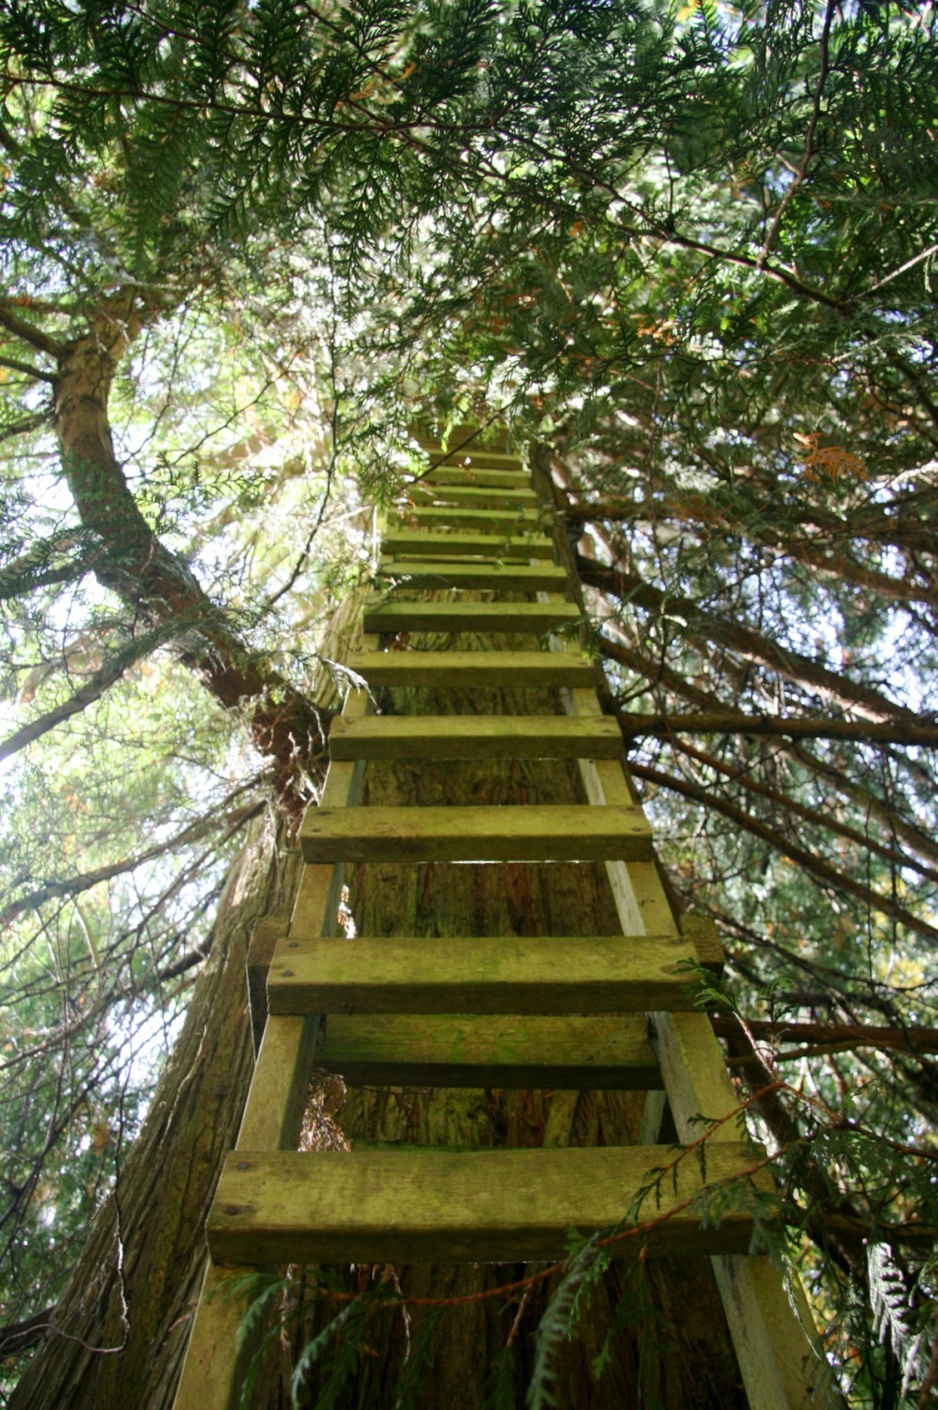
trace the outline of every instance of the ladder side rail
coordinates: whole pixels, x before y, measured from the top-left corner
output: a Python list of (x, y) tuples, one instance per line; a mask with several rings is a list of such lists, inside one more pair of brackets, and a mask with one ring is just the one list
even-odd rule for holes
[[(238, 1338), (243, 1314), (242, 1300), (232, 1294), (230, 1284), (250, 1270), (214, 1264), (208, 1261), (174, 1402), (174, 1410), (239, 1410), (242, 1389), (264, 1328), (261, 1323), (255, 1337)], [(235, 1150), (297, 1150), (320, 1021), (319, 1015), (271, 1015), (267, 1018)], [(291, 931), (334, 935), (344, 875), (343, 864), (304, 867), (291, 922)], [(330, 763), (320, 805), (342, 806), (355, 803), (361, 791), (365, 761)], [(358, 718), (368, 711), (370, 702), (367, 690), (350, 690), (342, 712), (344, 718)], [(361, 645), (366, 649), (377, 644), (366, 640)]]
[[(725, 1314), (749, 1402), (760, 1410), (830, 1410), (844, 1406), (832, 1372), (819, 1349), (818, 1332), (797, 1275), (789, 1281), (767, 1254), (754, 1255), (716, 1255), (711, 1258)], [(724, 1062), (722, 1050), (706, 1014), (660, 1012), (649, 1015), (653, 1045), (659, 1060), (665, 1091), (680, 1141), (688, 1143), (700, 1138), (699, 1115), (717, 1119), (731, 1114), (739, 1105)], [(653, 914), (660, 934), (663, 909), (675, 920), (656, 863), (610, 862), (606, 867), (619, 875), (612, 888), (625, 933), (644, 933), (645, 920)], [(532, 454), (532, 474), (543, 504), (552, 506), (557, 524), (557, 556), (568, 572), (571, 592), (582, 612), (585, 606), (551, 474), (549, 449), (539, 445)], [(622, 761), (582, 761), (581, 778), (589, 801), (609, 803), (622, 787), (635, 799), (623, 750)], [(562, 692), (567, 713), (601, 712), (600, 700), (590, 691), (576, 689)], [(714, 1141), (740, 1140), (744, 1121), (728, 1121), (714, 1133)], [(662, 1109), (658, 1094), (653, 1094), (643, 1124), (643, 1140)]]

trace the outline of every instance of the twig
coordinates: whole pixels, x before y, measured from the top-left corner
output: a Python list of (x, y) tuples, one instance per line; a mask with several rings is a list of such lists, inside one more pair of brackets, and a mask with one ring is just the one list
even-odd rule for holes
[(812, 112), (805, 140), (805, 149), (798, 170), (779, 204), (772, 222), (756, 261), (756, 268), (763, 269), (787, 207), (804, 178), (814, 150), (814, 137), (820, 117), (823, 89), (829, 70), (829, 39), (834, 13), (839, 0), (828, 0), (820, 42), (820, 70), (814, 96)]

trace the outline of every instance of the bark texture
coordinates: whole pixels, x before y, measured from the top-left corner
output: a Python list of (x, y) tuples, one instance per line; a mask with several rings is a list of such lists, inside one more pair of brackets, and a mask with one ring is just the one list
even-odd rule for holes
[(254, 920), (287, 904), (298, 867), (294, 856), (280, 856), (275, 828), (269, 818), (231, 871), (220, 906), (211, 957), (195, 988), (184, 1026), (139, 1134), (123, 1164), (116, 1193), (100, 1211), (65, 1292), (51, 1316), (48, 1331), (10, 1398), (10, 1410), (170, 1410), (184, 1350), (188, 1320), (200, 1287), (205, 1261), (204, 1226), (221, 1163), (235, 1140), (253, 1066), (253, 1047), (246, 1005), (245, 956)]
[(66, 479), (83, 527), (94, 539), (89, 558), (98, 581), (117, 595), (151, 629), (161, 629), (225, 710), (245, 710), (257, 748), (278, 760), (277, 790), (284, 808), (296, 816), (304, 789), (295, 787), (305, 773), (315, 775), (322, 764), (330, 716), (248, 649), (222, 610), (206, 594), (184, 561), (166, 548), (141, 513), (115, 455), (108, 415), (108, 394), (118, 365), (151, 311), (136, 308), (134, 299), (118, 299), (100, 308), (87, 333), (58, 351), (58, 372), (55, 384), (55, 425)]

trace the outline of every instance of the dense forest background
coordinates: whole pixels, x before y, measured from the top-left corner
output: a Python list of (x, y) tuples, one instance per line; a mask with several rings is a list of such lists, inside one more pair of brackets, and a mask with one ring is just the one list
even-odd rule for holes
[(938, 391), (934, 280), (938, 277), (938, 58), (930, 3), (664, 4), (653, 0), (415, 3), (33, 0), (2, 5), (0, 415), (3, 772), (0, 1039), (0, 1293), (9, 1383), (53, 1313), (96, 1210), (115, 1187), (219, 933), (212, 923), (230, 866), (248, 839), (281, 827), (279, 849), (322, 784), (329, 721), (343, 682), (329, 620), (374, 574), (374, 509), (401, 503), (426, 464), (412, 427), (501, 426), (551, 464), (588, 601), (591, 627), (675, 892), (719, 922), (729, 956), (727, 1009), (716, 1021), (759, 1133), (777, 1153), (790, 1241), (855, 1405), (927, 1405), (936, 1387), (936, 881), (935, 815)]

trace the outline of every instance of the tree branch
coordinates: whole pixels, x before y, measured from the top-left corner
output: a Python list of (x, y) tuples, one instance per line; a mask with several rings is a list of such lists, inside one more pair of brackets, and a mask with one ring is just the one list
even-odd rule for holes
[(798, 846), (787, 837), (719, 795), (690, 783), (686, 780), (645, 765), (630, 763), (631, 774), (667, 790), (681, 794), (709, 809), (720, 813), (798, 864), (808, 874), (820, 882), (857, 897), (872, 910), (888, 916), (930, 940), (938, 940), (938, 928), (914, 914), (895, 900), (847, 876), (819, 857)]
[(617, 716), (624, 738), (630, 740), (652, 737), (663, 738), (684, 734), (733, 734), (801, 739), (818, 739), (931, 747), (938, 747), (938, 726), (933, 717), (923, 716), (916, 725), (902, 720), (883, 722), (826, 717), (755, 716), (728, 710), (689, 714), (648, 714), (620, 711)]
[(66, 345), (59, 342), (52, 338), (41, 329), (21, 318), (9, 309), (0, 305), (0, 325), (34, 348), (58, 359), (64, 355)]

